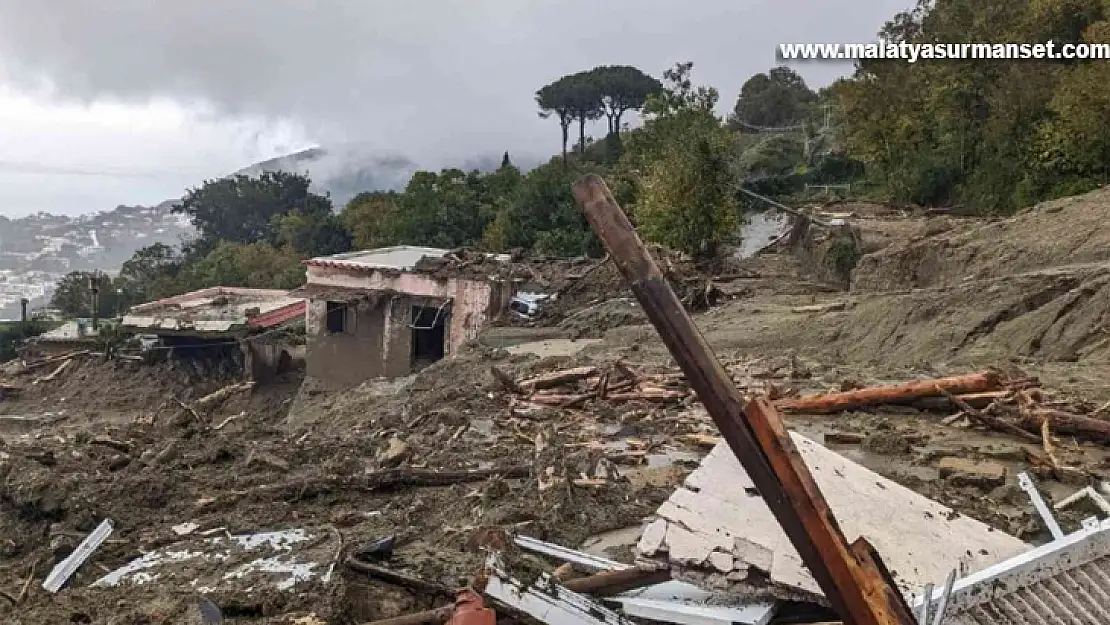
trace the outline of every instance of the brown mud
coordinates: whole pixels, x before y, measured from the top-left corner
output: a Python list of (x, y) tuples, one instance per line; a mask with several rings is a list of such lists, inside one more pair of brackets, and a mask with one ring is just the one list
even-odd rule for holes
[[(528, 327), (493, 327), (484, 341), (405, 380), (373, 381), (339, 394), (303, 386), (297, 373), (200, 409), (194, 402), (228, 383), (181, 363), (142, 364), (81, 357), (51, 381), (34, 382), (48, 370), (7, 377), (20, 395), (0, 401), (0, 592), (0, 621), (32, 624), (200, 622), (197, 603), (203, 594), (222, 607), (229, 622), (349, 624), (436, 607), (450, 599), (440, 594), (479, 573), (486, 545), (501, 542), (499, 531), (515, 531), (571, 547), (593, 546), (615, 558), (628, 559), (637, 524), (653, 512), (707, 451), (716, 430), (696, 402), (666, 404), (588, 400), (576, 408), (521, 410), (490, 372), (494, 366), (515, 378), (581, 365), (611, 368), (619, 359), (642, 372), (669, 370), (674, 364), (610, 264), (585, 259), (529, 265), (526, 279), (561, 294), (555, 307)], [(675, 256), (667, 271), (694, 294), (711, 282), (721, 292), (715, 305), (695, 316), (700, 330), (738, 383), (769, 394), (814, 393), (999, 367), (1038, 376), (1055, 398), (1110, 401), (1106, 298), (1110, 297), (1110, 199), (1101, 191), (995, 222), (939, 217), (908, 217), (863, 205), (825, 207), (826, 211), (851, 213), (849, 234), (863, 256), (843, 285), (815, 267), (836, 267), (836, 239), (816, 230), (795, 249), (776, 249), (724, 267), (699, 268)], [(790, 415), (788, 425), (834, 448), (850, 459), (972, 517), (1036, 543), (1047, 537), (1015, 479), (1039, 444), (957, 423), (941, 423), (949, 414), (899, 406), (821, 417)], [(201, 590), (188, 583), (204, 567), (170, 563), (164, 576), (139, 586), (90, 587), (97, 579), (146, 553), (178, 544), (217, 527), (231, 534), (303, 529), (319, 538), (309, 551), (319, 571), (335, 568), (326, 584), (317, 576), (288, 591), (251, 579), (230, 578)], [(1083, 480), (1038, 479), (1050, 502), (1106, 479), (1110, 461), (1104, 447), (1056, 436), (1060, 461), (1082, 469)], [(106, 517), (116, 530), (56, 596), (40, 588), (46, 573)], [(411, 583), (387, 582), (344, 565), (345, 557), (387, 536), (394, 536), (393, 556), (377, 563)], [(1003, 485), (941, 477), (940, 461), (954, 457), (1004, 466)], [(488, 271), (480, 257), (465, 258), (427, 271)], [(1060, 514), (1065, 530), (1074, 529), (1089, 510)], [(521, 555), (529, 570), (558, 564)], [(195, 523), (197, 535), (179, 536), (173, 527)]]

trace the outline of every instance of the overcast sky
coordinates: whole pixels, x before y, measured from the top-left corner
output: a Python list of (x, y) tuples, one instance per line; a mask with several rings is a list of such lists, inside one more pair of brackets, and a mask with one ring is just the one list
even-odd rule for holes
[[(12, 216), (40, 211), (74, 214), (179, 197), (185, 187), (263, 159), (314, 145), (358, 143), (375, 152), (403, 154), (430, 168), (504, 150), (539, 157), (559, 151), (559, 131), (554, 121), (538, 119), (533, 98), (537, 88), (561, 75), (602, 64), (631, 64), (657, 76), (676, 61), (693, 61), (695, 82), (716, 86), (722, 94), (721, 113), (731, 109), (743, 80), (775, 65), (778, 42), (870, 42), (884, 21), (913, 3), (907, 0), (406, 0), (0, 0), (0, 214)], [(794, 66), (816, 88), (851, 70), (849, 65), (814, 61)]]

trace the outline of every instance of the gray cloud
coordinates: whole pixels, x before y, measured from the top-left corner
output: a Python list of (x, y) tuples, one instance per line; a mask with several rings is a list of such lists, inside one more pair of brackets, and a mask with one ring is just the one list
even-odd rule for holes
[[(298, 120), (323, 144), (361, 142), (375, 149), (410, 155), (422, 164), (505, 150), (541, 156), (558, 150), (558, 133), (551, 122), (537, 119), (533, 99), (534, 90), (560, 75), (599, 64), (628, 63), (657, 75), (676, 61), (695, 61), (695, 80), (720, 88), (723, 108), (730, 108), (744, 79), (775, 64), (778, 42), (870, 41), (884, 21), (913, 0), (695, 0), (408, 0), (190, 0), (186, 2), (139, 0), (0, 0), (0, 77), (27, 87), (48, 79), (58, 96), (91, 100), (104, 97), (143, 101), (156, 96), (212, 104), (219, 115), (257, 115)], [(842, 64), (808, 63), (796, 67), (812, 84), (821, 85), (851, 69)]]

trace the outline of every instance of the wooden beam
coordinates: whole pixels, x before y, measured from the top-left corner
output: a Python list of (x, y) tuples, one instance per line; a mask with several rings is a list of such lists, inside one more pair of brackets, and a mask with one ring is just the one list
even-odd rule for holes
[(809, 414), (831, 414), (871, 406), (902, 403), (922, 398), (979, 393), (999, 390), (1002, 384), (999, 374), (992, 372), (985, 372), (959, 376), (927, 380), (917, 380), (890, 386), (872, 387), (842, 392), (810, 396), (776, 402), (776, 407), (785, 412)]
[(599, 236), (649, 318), (713, 420), (833, 607), (851, 625), (917, 625), (901, 596), (874, 567), (862, 562), (853, 554), (777, 413), (766, 401), (747, 403), (713, 354), (627, 218), (600, 177), (590, 173), (574, 185), (574, 195), (595, 232)]
[(635, 567), (601, 572), (587, 577), (579, 578), (563, 582), (565, 588), (574, 592), (601, 597), (611, 596), (632, 590), (665, 582), (671, 579), (670, 571), (666, 569), (646, 569)]

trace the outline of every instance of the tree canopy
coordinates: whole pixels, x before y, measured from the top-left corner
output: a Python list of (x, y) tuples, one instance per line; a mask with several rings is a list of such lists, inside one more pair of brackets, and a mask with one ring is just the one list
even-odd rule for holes
[(632, 66), (600, 66), (590, 70), (582, 71), (562, 77), (540, 89), (536, 97), (541, 117), (555, 117), (559, 120), (562, 131), (564, 161), (566, 157), (570, 124), (577, 121), (579, 128), (578, 153), (583, 155), (587, 146), (585, 128), (588, 122), (606, 117), (609, 135), (619, 136), (622, 117), (627, 111), (641, 109), (651, 94), (656, 93), (662, 88), (660, 82)]
[(736, 182), (731, 170), (730, 162), (734, 149), (734, 138), (712, 111), (719, 95), (714, 88), (701, 86), (695, 87), (691, 79), (692, 63), (681, 63), (666, 72), (664, 89), (651, 97), (644, 111), (650, 116), (637, 140), (629, 149), (628, 158), (646, 170), (634, 217), (648, 239), (686, 252), (703, 259), (714, 257), (720, 246), (736, 234), (738, 226), (734, 193)]
[[(867, 164), (868, 174), (893, 201), (929, 204), (961, 204), (976, 212), (1005, 211), (1043, 199), (1090, 189), (1109, 182), (1110, 128), (1105, 124), (1110, 108), (1104, 89), (1110, 70), (1101, 60), (1009, 60), (905, 63), (876, 60), (861, 60), (853, 76), (833, 86), (845, 151)], [(880, 36), (892, 42), (1006, 43), (1016, 41), (1053, 41), (1059, 50), (1064, 44), (1103, 41), (1110, 27), (1102, 0), (951, 0), (935, 3), (921, 0), (915, 9), (896, 15), (884, 28)]]
[(199, 187), (188, 189), (182, 202), (172, 210), (188, 215), (200, 234), (199, 251), (206, 252), (221, 241), (244, 243), (275, 240), (279, 223), (275, 219), (296, 209), (306, 216), (330, 215), (332, 208), (331, 201), (326, 197), (309, 191), (311, 181), (307, 176), (283, 171), (273, 171), (254, 176), (238, 175), (206, 181)]
[(800, 124), (812, 114), (812, 105), (817, 99), (817, 94), (809, 89), (802, 78), (791, 68), (783, 66), (771, 69), (767, 74), (761, 73), (753, 76), (744, 83), (730, 119), (730, 125), (739, 130), (784, 127)]

